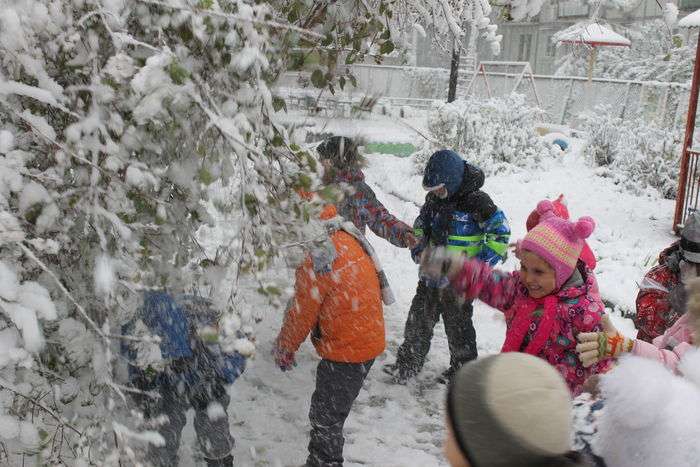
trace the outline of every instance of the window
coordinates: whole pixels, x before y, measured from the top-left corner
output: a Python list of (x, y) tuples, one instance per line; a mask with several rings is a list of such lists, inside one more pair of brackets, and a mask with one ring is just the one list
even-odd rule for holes
[(699, 8), (700, 8), (700, 0), (680, 0), (679, 3), (679, 8), (682, 10), (695, 10)]
[(518, 53), (518, 61), (529, 61), (532, 42), (532, 34), (521, 34), (520, 39)]
[(556, 53), (556, 45), (553, 41), (553, 35), (548, 35), (546, 38), (546, 51), (545, 53), (546, 57), (555, 57)]
[[(558, 3), (558, 15), (560, 18), (565, 17), (585, 17), (589, 16), (589, 6), (587, 2), (580, 0), (560, 0)], [(689, 0), (694, 1), (696, 0)]]

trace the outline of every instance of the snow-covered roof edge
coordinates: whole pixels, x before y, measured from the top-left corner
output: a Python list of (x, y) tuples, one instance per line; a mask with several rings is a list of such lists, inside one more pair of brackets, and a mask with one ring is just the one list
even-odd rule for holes
[(593, 46), (631, 46), (631, 41), (623, 36), (613, 31), (613, 30), (598, 23), (582, 22), (584, 23), (578, 23), (563, 31), (555, 35), (556, 42), (562, 43), (585, 44)]
[(700, 27), (700, 10), (698, 10), (681, 19), (678, 23), (678, 26), (687, 28)]

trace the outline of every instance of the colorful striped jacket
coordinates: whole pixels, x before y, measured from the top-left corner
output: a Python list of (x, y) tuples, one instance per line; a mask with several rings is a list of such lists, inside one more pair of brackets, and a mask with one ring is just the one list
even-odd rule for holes
[(414, 233), (421, 243), (411, 251), (414, 261), (418, 262), (423, 249), (428, 246), (445, 246), (450, 250), (463, 252), (467, 257), (479, 259), (493, 266), (505, 258), (510, 237), (510, 228), (505, 214), (491, 203), (486, 210), (470, 206), (468, 201), (461, 203), (435, 199), (430, 193), (426, 198), (426, 202), (414, 224)]
[(342, 172), (336, 175), (335, 182), (344, 186), (345, 198), (337, 204), (339, 215), (351, 222), (365, 235), (367, 227), (380, 237), (401, 248), (407, 248), (408, 246), (405, 236), (413, 230), (410, 226), (398, 219), (389, 212), (376, 197), (375, 192), (364, 182), (364, 175), (360, 169), (347, 172)]

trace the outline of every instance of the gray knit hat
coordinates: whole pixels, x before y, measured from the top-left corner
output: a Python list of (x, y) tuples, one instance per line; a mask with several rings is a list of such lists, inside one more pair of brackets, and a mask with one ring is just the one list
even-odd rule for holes
[(693, 263), (700, 263), (700, 214), (696, 210), (687, 219), (681, 233), (680, 248), (684, 259)]
[(486, 357), (466, 364), (455, 375), (449, 388), (447, 406), (449, 419), (458, 444), (472, 467), (537, 467), (553, 465), (568, 465), (566, 461), (558, 463), (570, 450), (571, 418), (571, 401), (569, 392), (562, 378), (555, 369), (544, 361), (528, 354), (511, 352)]

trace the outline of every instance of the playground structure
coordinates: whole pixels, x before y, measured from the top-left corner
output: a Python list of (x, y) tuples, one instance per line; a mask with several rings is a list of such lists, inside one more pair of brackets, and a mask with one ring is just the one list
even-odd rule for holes
[[(510, 92), (515, 92), (518, 88), (523, 80), (526, 79), (531, 83), (532, 89), (537, 105), (541, 107), (541, 102), (538, 94), (533, 72), (529, 62), (488, 61), (484, 61), (479, 63), (466, 90), (465, 97), (469, 96), (473, 90), (476, 81), (480, 74), (483, 78), (486, 90), (489, 98), (493, 97), (492, 90), (487, 72), (487, 68), (489, 68), (489, 72), (493, 72), (497, 70), (505, 68), (504, 72), (504, 76), (508, 76), (511, 68), (515, 68), (516, 72)], [(520, 68), (520, 72), (516, 73), (518, 68)]]

